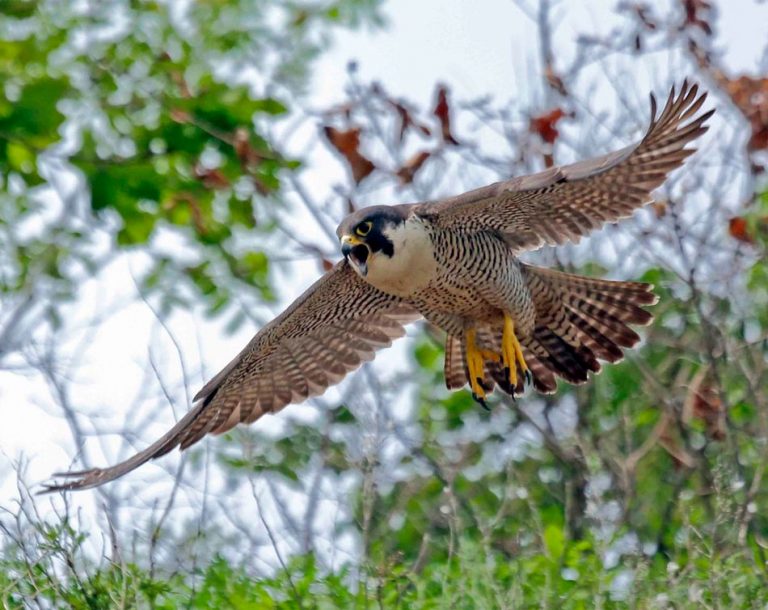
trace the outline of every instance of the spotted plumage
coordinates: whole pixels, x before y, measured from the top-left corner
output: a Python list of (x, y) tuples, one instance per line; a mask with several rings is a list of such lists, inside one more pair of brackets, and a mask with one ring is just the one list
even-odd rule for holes
[(468, 384), (480, 402), (495, 386), (510, 394), (522, 394), (527, 378), (539, 392), (554, 392), (557, 376), (571, 383), (583, 383), (601, 368), (599, 360), (615, 362), (622, 358), (622, 349), (634, 346), (640, 338), (629, 324), (648, 325), (653, 317), (642, 307), (657, 302), (651, 285), (586, 278), (523, 264), (515, 255), (545, 244), (556, 245), (573, 241), (608, 222), (617, 222), (651, 200), (650, 193), (694, 150), (685, 146), (706, 131), (705, 123), (713, 111), (696, 116), (706, 97), (685, 83), (677, 96), (673, 89), (660, 116), (652, 95), (651, 125), (640, 143), (598, 158), (498, 183), (456, 197), (426, 203), (366, 208), (347, 217), (337, 228), (344, 259), (306, 291), (285, 312), (261, 329), (246, 347), (195, 396), (196, 405), (167, 434), (140, 453), (111, 468), (65, 473), (74, 479), (46, 490), (94, 488), (178, 447), (184, 449), (210, 433), (221, 433), (324, 391), (404, 333), (404, 325), (422, 317), (446, 331), (445, 384), (452, 389)]

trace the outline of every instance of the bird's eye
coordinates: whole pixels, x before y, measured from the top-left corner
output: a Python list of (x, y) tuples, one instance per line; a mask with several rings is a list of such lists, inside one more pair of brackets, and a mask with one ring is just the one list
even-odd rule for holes
[(373, 223), (370, 221), (366, 221), (357, 226), (355, 232), (360, 236), (365, 236), (369, 234)]

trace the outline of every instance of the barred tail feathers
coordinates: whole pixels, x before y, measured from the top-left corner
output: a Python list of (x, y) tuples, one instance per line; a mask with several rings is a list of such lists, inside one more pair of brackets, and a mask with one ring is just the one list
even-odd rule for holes
[(599, 360), (618, 363), (623, 357), (622, 348), (633, 347), (641, 338), (629, 325), (648, 325), (654, 317), (642, 306), (654, 305), (659, 299), (652, 291), (653, 286), (645, 283), (613, 281), (580, 276), (523, 264), (522, 268), (536, 309), (535, 329), (531, 337), (523, 342), (526, 351), (531, 353), (555, 375), (575, 384), (585, 383), (589, 372), (597, 373), (602, 369)]
[[(623, 357), (623, 348), (633, 347), (641, 338), (629, 325), (648, 325), (654, 317), (642, 307), (652, 305), (658, 301), (651, 284), (595, 279), (522, 264), (522, 268), (537, 311), (534, 332), (529, 338), (521, 338), (524, 357), (533, 377), (534, 388), (541, 393), (553, 393), (556, 389), (556, 376), (574, 384), (585, 383), (590, 372), (597, 373), (602, 369), (599, 360), (618, 363)], [(448, 389), (459, 389), (468, 382), (464, 344), (461, 338), (449, 335), (446, 341), (445, 378)], [(489, 393), (496, 384), (507, 394), (520, 395), (524, 391), (522, 375), (519, 370), (517, 387), (511, 387), (501, 365), (495, 362), (487, 362), (484, 386)], [(478, 344), (497, 353), (501, 352), (501, 329), (480, 324), (477, 328)]]
[(463, 344), (460, 338), (453, 335), (447, 335), (445, 345), (445, 351), (444, 374), (446, 386), (449, 390), (459, 389), (467, 383), (468, 379), (465, 368), (465, 360)]

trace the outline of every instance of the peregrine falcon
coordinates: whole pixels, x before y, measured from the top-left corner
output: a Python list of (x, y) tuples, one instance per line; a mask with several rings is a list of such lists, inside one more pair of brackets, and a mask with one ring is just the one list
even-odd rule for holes
[(551, 393), (556, 389), (556, 376), (577, 385), (602, 368), (599, 361), (618, 362), (623, 351), (640, 340), (629, 324), (648, 325), (653, 317), (643, 308), (658, 301), (649, 284), (596, 279), (541, 268), (520, 262), (518, 254), (543, 246), (575, 242), (592, 230), (626, 217), (651, 200), (651, 192), (695, 150), (685, 146), (707, 131), (705, 123), (714, 110), (696, 116), (707, 96), (685, 82), (677, 95), (673, 88), (659, 117), (652, 94), (650, 127), (639, 143), (600, 157), (500, 182), (451, 198), (415, 204), (365, 207), (344, 219), (337, 229), (343, 258), (272, 322), (263, 327), (240, 353), (196, 394), (194, 406), (170, 431), (146, 449), (114, 467), (59, 474), (71, 480), (48, 486), (46, 491), (90, 488), (114, 479), (177, 447), (184, 450), (210, 432), (217, 435), (325, 391), (404, 333), (404, 326), (422, 317), (446, 332), (445, 379), (449, 390), (467, 385), (480, 403), (496, 387), (513, 396), (522, 394), (527, 380), (538, 392)]

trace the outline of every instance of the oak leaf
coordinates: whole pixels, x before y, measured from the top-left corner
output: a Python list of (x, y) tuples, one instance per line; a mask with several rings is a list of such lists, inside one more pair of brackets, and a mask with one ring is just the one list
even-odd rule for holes
[(744, 217), (734, 217), (729, 220), (729, 228), (728, 228), (730, 235), (739, 241), (749, 244), (754, 244), (754, 239), (750, 232), (747, 221)]
[(727, 433), (725, 408), (721, 399), (709, 367), (702, 367), (692, 380), (687, 397), (683, 405), (682, 419), (685, 424), (689, 424), (692, 420), (697, 419), (704, 423), (707, 437), (714, 440), (724, 440)]
[(437, 117), (440, 123), (442, 140), (447, 143), (454, 145), (459, 144), (452, 134), (451, 127), (450, 108), (448, 102), (448, 88), (444, 85), (439, 85), (437, 92), (437, 101), (432, 114)]
[(408, 129), (412, 128), (416, 129), (424, 135), (427, 136), (431, 135), (431, 130), (425, 125), (414, 119), (412, 114), (408, 108), (402, 103), (388, 98), (388, 101), (394, 108), (397, 111), (400, 121), (398, 133), (398, 141), (402, 142)]
[(376, 166), (359, 151), (360, 139), (360, 128), (356, 127), (345, 130), (337, 129), (331, 126), (325, 126), (323, 131), (330, 144), (343, 156), (351, 170), (354, 181), (359, 184), (365, 178), (373, 172)]
[(194, 168), (194, 174), (203, 184), (207, 189), (214, 190), (219, 190), (227, 188), (230, 186), (230, 182), (224, 174), (219, 169), (213, 168), (206, 168), (198, 164)]
[(686, 449), (678, 431), (675, 425), (675, 421), (672, 416), (665, 412), (656, 428), (658, 428), (656, 432), (659, 445), (665, 449), (672, 458), (676, 468), (685, 468), (689, 469), (694, 468), (697, 462), (696, 458)]
[(754, 78), (747, 76), (742, 76), (736, 79), (726, 80), (725, 87), (733, 102), (749, 122), (752, 133), (748, 145), (748, 150), (768, 150), (768, 77), (762, 78)]
[(685, 19), (681, 29), (688, 27), (699, 27), (707, 36), (712, 35), (712, 27), (708, 20), (712, 9), (712, 4), (706, 0), (682, 0), (683, 7), (685, 12)]
[(421, 151), (412, 156), (396, 173), (402, 185), (413, 183), (415, 175), (427, 159), (431, 156), (431, 152), (427, 151)]
[(566, 114), (561, 108), (556, 108), (546, 113), (530, 119), (530, 131), (539, 135), (543, 141), (549, 144), (553, 144), (559, 135), (556, 125)]

